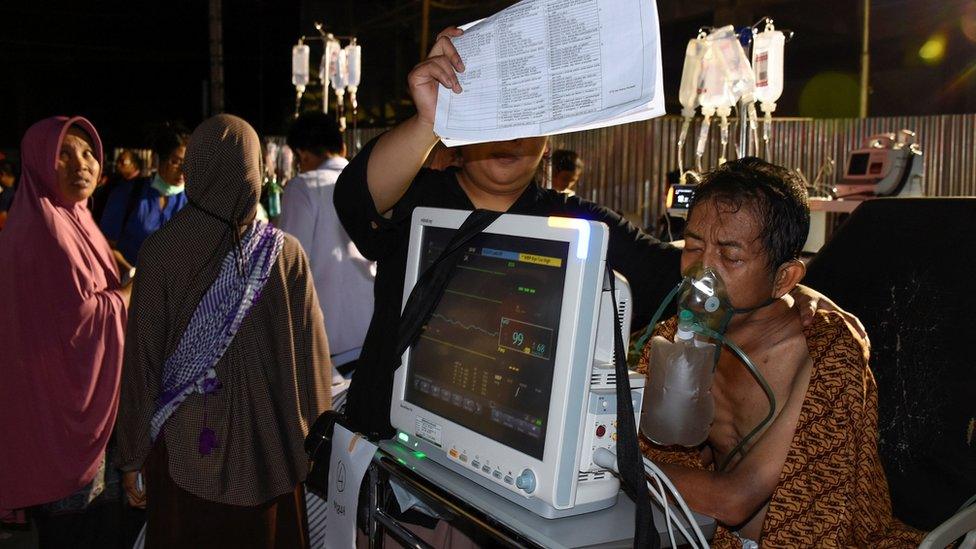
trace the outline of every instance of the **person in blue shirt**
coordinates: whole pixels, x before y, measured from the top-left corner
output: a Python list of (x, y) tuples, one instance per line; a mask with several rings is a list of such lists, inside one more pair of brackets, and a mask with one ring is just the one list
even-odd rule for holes
[(117, 186), (109, 196), (99, 227), (110, 242), (123, 271), (131, 270), (137, 259), (138, 252), (146, 238), (158, 229), (184, 207), (187, 201), (184, 191), (184, 177), (182, 169), (188, 135), (182, 128), (168, 124), (155, 136), (153, 150), (158, 160), (158, 169), (152, 176), (125, 182)]

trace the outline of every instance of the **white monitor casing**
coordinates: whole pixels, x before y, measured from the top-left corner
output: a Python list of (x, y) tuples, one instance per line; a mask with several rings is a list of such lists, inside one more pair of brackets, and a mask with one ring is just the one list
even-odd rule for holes
[[(619, 480), (592, 463), (592, 453), (597, 447), (616, 448), (616, 378), (613, 362), (614, 307), (620, 312), (626, 349), (632, 302), (627, 281), (616, 274), (616, 304), (609, 295), (605, 260), (608, 243), (608, 228), (602, 223), (577, 219), (504, 214), (483, 232), (569, 243), (568, 253), (543, 454), (540, 460), (405, 400), (412, 350), (406, 351), (395, 374), (390, 417), (401, 443), (543, 517), (554, 518), (598, 510), (613, 505), (619, 490)], [(404, 290), (404, 304), (421, 272), (423, 234), (427, 227), (458, 228), (470, 212), (418, 207), (413, 214)], [(632, 372), (630, 378), (635, 414), (639, 414), (644, 377)]]

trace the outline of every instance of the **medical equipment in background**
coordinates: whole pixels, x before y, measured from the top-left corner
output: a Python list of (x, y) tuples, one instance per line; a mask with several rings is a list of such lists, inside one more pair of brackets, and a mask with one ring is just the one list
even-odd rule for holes
[(726, 158), (729, 129), (728, 118), (731, 114), (732, 106), (739, 105), (740, 111), (750, 114), (751, 127), (755, 128), (755, 121), (756, 117), (754, 105), (755, 76), (737, 34), (732, 26), (728, 25), (712, 32), (707, 38), (718, 53), (718, 64), (724, 76), (729, 98), (719, 105), (716, 111), (720, 118), (721, 140), (721, 151), (718, 165), (724, 164)]
[(689, 183), (681, 183), (670, 186), (668, 192), (665, 205), (667, 215), (672, 217), (687, 218), (691, 201), (694, 195), (694, 190), (698, 181), (693, 181)]
[(861, 148), (852, 150), (849, 155), (843, 179), (835, 186), (834, 193), (836, 198), (871, 198), (877, 196), (924, 197), (924, 163), (921, 149), (914, 131), (904, 129), (896, 133), (885, 133), (871, 136), (864, 140)]
[[(776, 30), (772, 18), (765, 17), (751, 27), (744, 29), (741, 38), (731, 25), (714, 29), (704, 28), (688, 43), (679, 92), (683, 121), (677, 142), (679, 182), (684, 184), (687, 173), (684, 168), (684, 147), (688, 128), (697, 108), (701, 107), (703, 118), (695, 150), (695, 168), (699, 174), (703, 172), (702, 160), (708, 140), (712, 117), (719, 116), (721, 149), (718, 166), (726, 161), (729, 138), (729, 120), (733, 107), (737, 108), (740, 120), (740, 131), (737, 158), (749, 155), (750, 143), (753, 154), (760, 155), (756, 101), (761, 104), (764, 114), (763, 142), (765, 158), (770, 159), (769, 137), (772, 115), (783, 88), (783, 64), (785, 43), (793, 32)], [(745, 48), (752, 43), (752, 56)], [(760, 33), (757, 28), (764, 22), (765, 26)]]
[(706, 34), (700, 31), (697, 37), (690, 40), (687, 46), (679, 92), (679, 100), (682, 105), (682, 113), (683, 121), (677, 143), (677, 155), (679, 175), (679, 183), (684, 184), (687, 176), (684, 167), (684, 147), (691, 122), (694, 118), (696, 109), (699, 105), (699, 89), (702, 85), (702, 59), (705, 54), (707, 46), (705, 40)]
[(699, 102), (702, 111), (703, 119), (697, 142), (695, 162), (697, 173), (703, 173), (702, 159), (708, 139), (712, 117), (718, 114), (724, 117), (726, 121), (734, 101), (731, 91), (731, 85), (727, 78), (727, 71), (720, 53), (710, 34), (706, 39), (706, 50), (702, 60), (702, 84), (699, 94)]
[(296, 89), (296, 102), (295, 117), (297, 118), (299, 112), (301, 100), (307, 86), (310, 82), (310, 73), (309, 69), (310, 49), (301, 39), (299, 43), (292, 48), (292, 83)]
[[(323, 43), (323, 54), (319, 64), (318, 79), (323, 88), (322, 112), (329, 112), (329, 86), (334, 90), (338, 123), (342, 132), (347, 128), (344, 111), (345, 97), (348, 91), (352, 107), (354, 128), (357, 122), (358, 108), (357, 92), (361, 84), (361, 71), (362, 48), (355, 36), (340, 36), (325, 31), (323, 23), (315, 21), (315, 27), (320, 35), (313, 37), (301, 36), (297, 45), (292, 48), (292, 82), (296, 89), (295, 119), (300, 115), (302, 96), (311, 81), (309, 67), (310, 49), (306, 42), (319, 41)], [(350, 41), (344, 48), (341, 44), (341, 39)]]
[(361, 147), (359, 135), (356, 131), (357, 127), (358, 111), (358, 103), (357, 94), (361, 79), (361, 65), (362, 49), (357, 40), (354, 36), (349, 44), (344, 48), (347, 69), (346, 86), (349, 96), (350, 104), (352, 108), (352, 118), (353, 130), (356, 137), (356, 148), (358, 151)]
[[(766, 18), (766, 24), (763, 31), (754, 35), (753, 41), (752, 66), (755, 73), (755, 98), (760, 104), (764, 115), (762, 137), (764, 148), (764, 155), (768, 162), (771, 158), (769, 143), (772, 115), (776, 108), (776, 102), (782, 94), (784, 75), (783, 67), (784, 63), (784, 54), (786, 37), (782, 32), (775, 29), (774, 22), (771, 18)], [(757, 143), (755, 154), (759, 154)], [(755, 115), (754, 111), (750, 114)]]
[[(328, 88), (332, 81), (333, 75), (336, 72), (339, 61), (341, 46), (339, 42), (331, 33), (327, 33), (323, 38), (324, 46), (324, 52), (320, 60), (319, 73), (319, 80), (322, 84), (323, 88), (322, 108), (324, 113), (328, 113), (329, 99)], [(318, 24), (315, 28), (319, 29)]]

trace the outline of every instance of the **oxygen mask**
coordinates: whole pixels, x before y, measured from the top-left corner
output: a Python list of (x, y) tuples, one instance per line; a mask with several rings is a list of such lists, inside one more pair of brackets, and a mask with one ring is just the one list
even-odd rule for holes
[(686, 310), (691, 312), (695, 323), (719, 334), (724, 333), (734, 311), (729, 300), (725, 285), (718, 273), (710, 267), (705, 267), (700, 263), (696, 263), (687, 269), (683, 274), (683, 281), (679, 290), (677, 308), (679, 315)]

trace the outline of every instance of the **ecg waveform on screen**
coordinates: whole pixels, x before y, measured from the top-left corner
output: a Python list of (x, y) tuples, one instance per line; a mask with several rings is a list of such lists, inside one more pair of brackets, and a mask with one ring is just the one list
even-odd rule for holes
[(472, 330), (477, 331), (491, 337), (497, 337), (498, 333), (497, 331), (491, 331), (479, 326), (466, 324), (455, 319), (447, 317), (438, 313), (434, 313), (431, 317), (440, 319), (448, 323), (459, 327), (465, 330)]

